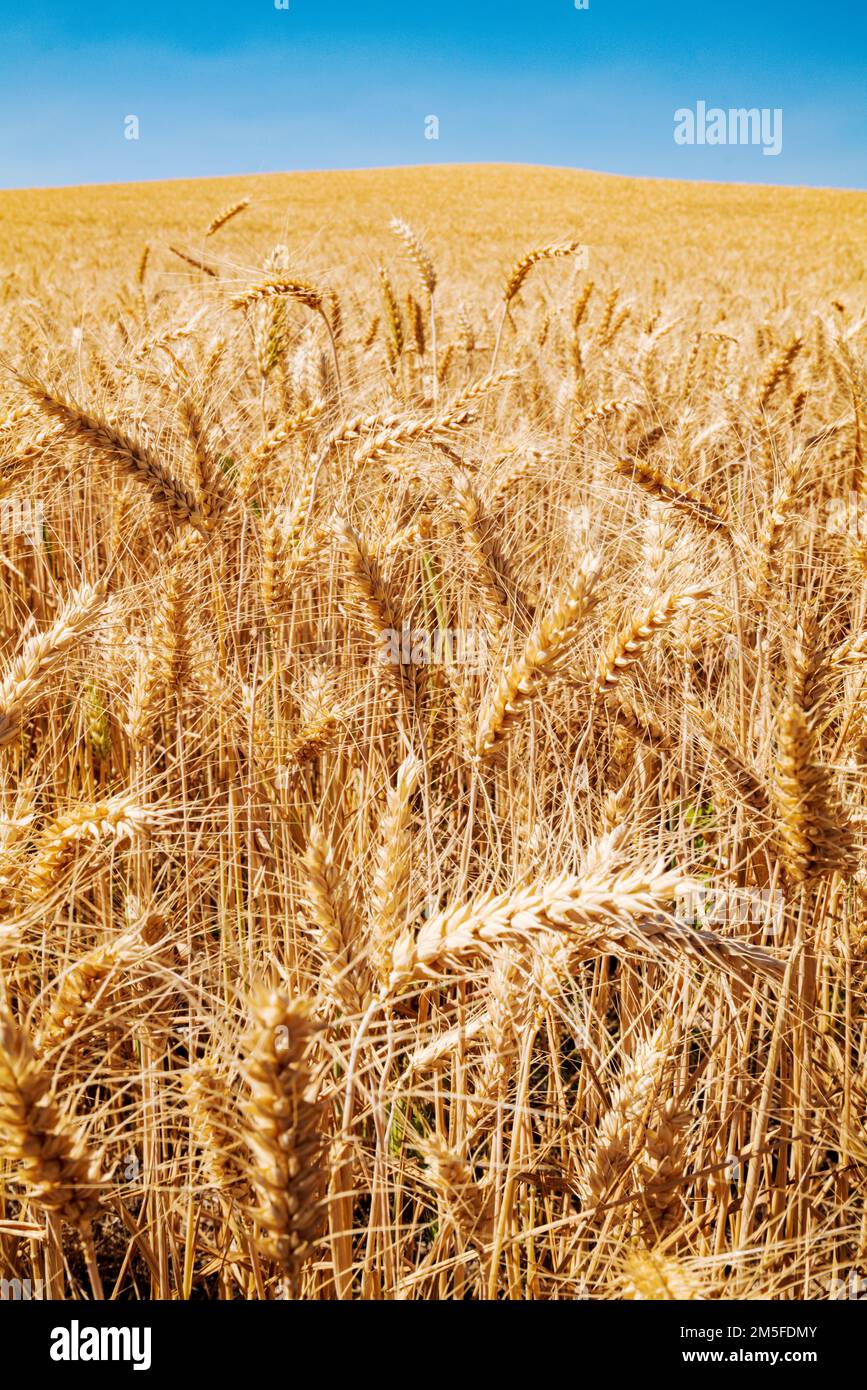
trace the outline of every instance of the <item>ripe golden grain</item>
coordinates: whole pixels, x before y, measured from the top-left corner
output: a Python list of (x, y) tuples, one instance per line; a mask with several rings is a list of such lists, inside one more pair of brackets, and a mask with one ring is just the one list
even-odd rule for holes
[[(629, 182), (563, 170), (437, 168), (154, 186), (4, 193), (0, 337), (6, 392), (0, 410), (0, 1148), (0, 1273), (29, 1265), (58, 1298), (100, 1293), (122, 1299), (491, 1300), (825, 1298), (829, 1279), (864, 1262), (863, 1045), (867, 1015), (865, 522), (863, 256), (867, 200), (859, 193)], [(557, 231), (577, 224), (600, 260), (595, 288)], [(233, 242), (232, 262), (203, 252), (202, 228)], [(377, 661), (390, 630), (402, 660)]]

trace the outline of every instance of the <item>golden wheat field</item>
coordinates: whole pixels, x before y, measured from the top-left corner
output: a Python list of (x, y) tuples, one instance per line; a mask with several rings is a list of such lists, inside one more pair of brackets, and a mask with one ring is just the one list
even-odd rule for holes
[(0, 194), (0, 1279), (33, 1281), (53, 1298), (308, 1300), (827, 1299), (867, 1263), (867, 194), (655, 182), (546, 169), (457, 166)]

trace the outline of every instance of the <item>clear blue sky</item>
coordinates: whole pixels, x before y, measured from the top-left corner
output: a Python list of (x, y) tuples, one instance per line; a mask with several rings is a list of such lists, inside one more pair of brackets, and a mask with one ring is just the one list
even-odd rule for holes
[[(266, 0), (0, 0), (0, 188), (308, 169), (477, 161), (544, 163), (638, 175), (856, 187), (867, 187), (867, 0), (591, 0), (585, 12), (566, 0), (291, 0), (285, 11)], [(674, 111), (702, 100), (709, 106), (783, 108), (783, 147), (779, 156), (763, 156), (760, 146), (675, 145)], [(139, 140), (124, 139), (124, 116), (139, 117)], [(438, 116), (440, 139), (424, 139), (424, 119)]]

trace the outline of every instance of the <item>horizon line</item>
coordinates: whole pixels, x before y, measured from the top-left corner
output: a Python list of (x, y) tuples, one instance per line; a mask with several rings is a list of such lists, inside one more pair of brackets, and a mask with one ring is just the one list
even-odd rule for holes
[(217, 182), (227, 180), (348, 174), (445, 171), (459, 169), (539, 169), (635, 182), (680, 185), (699, 185), (721, 189), (760, 189), (784, 192), (820, 192), (867, 194), (867, 189), (846, 185), (777, 183), (754, 180), (717, 180), (693, 177), (673, 178), (669, 176), (646, 174), (625, 174), (613, 171), (554, 163), (500, 160), (482, 161), (469, 160), (428, 163), (340, 166), (300, 169), (278, 169), (205, 175), (177, 175), (144, 179), (86, 181), (78, 183), (40, 184), (21, 186), (0, 186), (0, 195), (10, 193), (41, 193), (71, 191), (83, 189), (113, 189), (143, 187), (165, 184)]

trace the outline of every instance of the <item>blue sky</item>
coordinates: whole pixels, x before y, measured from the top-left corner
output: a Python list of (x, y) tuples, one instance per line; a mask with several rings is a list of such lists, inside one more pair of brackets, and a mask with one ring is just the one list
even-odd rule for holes
[[(580, 12), (572, 0), (294, 0), (283, 11), (271, 0), (86, 0), (80, 6), (59, 0), (0, 0), (0, 188), (293, 170), (477, 161), (544, 163), (636, 175), (865, 188), (867, 167), (867, 3), (863, 0), (688, 0), (593, 0)], [(782, 108), (782, 153), (766, 157), (758, 145), (677, 145), (673, 138), (675, 110), (709, 106)], [(124, 117), (138, 116), (139, 139), (124, 139)], [(425, 117), (439, 118), (439, 139), (425, 139)]]

